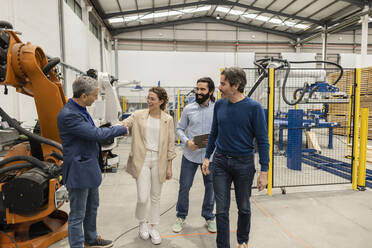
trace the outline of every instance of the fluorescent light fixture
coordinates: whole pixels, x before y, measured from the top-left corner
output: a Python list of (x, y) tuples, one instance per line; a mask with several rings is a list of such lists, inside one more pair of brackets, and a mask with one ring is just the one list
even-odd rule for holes
[(257, 16), (257, 14), (244, 14), (243, 17), (246, 17), (251, 19), (255, 19)]
[(275, 18), (273, 18), (268, 21), (268, 22), (276, 24), (283, 24), (283, 21), (279, 19)]
[(170, 11), (168, 12), (163, 12), (155, 13), (151, 13), (141, 17), (140, 19), (142, 20), (156, 18), (160, 18), (169, 16), (180, 15), (181, 13), (177, 11)]
[(294, 22), (286, 21), (283, 23), (287, 26), (291, 27), (295, 26), (296, 23)]
[(243, 11), (235, 10), (230, 10), (230, 12), (229, 13), (233, 15), (241, 15), (245, 13)]
[(117, 17), (115, 18), (111, 18), (109, 19), (109, 23), (117, 23), (124, 22), (124, 19), (121, 17)]
[(301, 29), (306, 29), (310, 26), (303, 24), (296, 24), (294, 27)]
[(133, 16), (128, 16), (124, 18), (124, 21), (127, 22), (134, 21), (138, 21), (140, 17), (138, 16), (140, 15), (137, 15)]
[(255, 19), (261, 21), (266, 22), (271, 18), (264, 16), (260, 15), (255, 18)]
[(211, 9), (211, 5), (206, 5), (208, 6), (205, 6), (197, 8), (190, 8), (182, 10), (181, 10), (178, 12), (185, 13), (191, 13), (200, 12), (207, 11)]
[(225, 7), (218, 6), (216, 9), (216, 11), (223, 12), (223, 13), (227, 13), (231, 10), (229, 8), (225, 8)]

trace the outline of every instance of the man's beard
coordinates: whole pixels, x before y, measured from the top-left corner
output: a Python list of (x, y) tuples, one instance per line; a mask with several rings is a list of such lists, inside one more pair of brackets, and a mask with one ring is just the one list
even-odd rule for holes
[[(209, 97), (209, 94), (199, 94), (195, 93), (195, 99), (196, 97), (195, 101), (199, 104), (203, 104)], [(199, 96), (202, 96), (202, 98), (199, 98)]]

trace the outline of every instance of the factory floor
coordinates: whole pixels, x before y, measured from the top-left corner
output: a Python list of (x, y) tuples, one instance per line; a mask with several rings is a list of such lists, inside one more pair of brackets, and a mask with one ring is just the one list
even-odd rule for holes
[[(369, 188), (364, 192), (352, 191), (350, 183), (341, 185), (294, 187), (286, 189), (287, 194), (283, 195), (281, 189), (274, 189), (272, 197), (253, 189), (251, 202), (252, 210), (252, 221), (249, 248), (348, 248), (352, 247), (367, 248), (372, 247), (372, 192)], [(103, 238), (115, 240), (115, 248), (143, 248), (148, 247), (191, 248), (216, 247), (216, 234), (209, 234), (205, 226), (205, 222), (200, 215), (204, 190), (200, 171), (197, 172), (190, 194), (190, 205), (189, 216), (182, 232), (178, 234), (172, 233), (172, 226), (176, 218), (176, 204), (179, 186), (178, 182), (182, 152), (182, 147), (177, 147), (177, 157), (173, 163), (173, 180), (167, 181), (163, 187), (161, 201), (161, 217), (159, 229), (163, 241), (159, 246), (152, 245), (150, 240), (144, 241), (138, 237), (138, 223), (134, 215), (137, 197), (135, 180), (125, 172), (124, 166), (130, 149), (130, 138), (121, 141), (115, 153), (120, 155), (121, 163), (117, 173), (106, 173), (100, 188), (100, 204), (98, 218), (98, 232)], [(231, 247), (236, 247), (236, 235), (237, 209), (233, 193), (230, 211)], [(66, 238), (51, 246), (53, 248), (68, 247), (68, 242)], [(68, 211), (68, 203), (61, 208)]]

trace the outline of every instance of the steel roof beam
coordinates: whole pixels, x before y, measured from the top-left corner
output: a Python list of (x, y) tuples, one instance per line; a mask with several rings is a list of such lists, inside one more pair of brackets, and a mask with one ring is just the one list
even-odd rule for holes
[(359, 7), (362, 8), (364, 7), (366, 3), (369, 4), (367, 3), (371, 1), (367, 1), (359, 0), (360, 1), (356, 0), (342, 0), (340, 1), (346, 2)]

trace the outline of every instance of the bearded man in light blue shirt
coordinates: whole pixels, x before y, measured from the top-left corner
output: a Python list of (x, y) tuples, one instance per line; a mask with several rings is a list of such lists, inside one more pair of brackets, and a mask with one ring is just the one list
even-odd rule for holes
[[(201, 148), (196, 145), (193, 139), (196, 136), (210, 133), (213, 117), (213, 113), (215, 98), (213, 95), (215, 88), (213, 80), (208, 77), (204, 77), (197, 80), (197, 86), (195, 90), (195, 102), (188, 104), (184, 109), (182, 113), (181, 118), (177, 126), (177, 134), (185, 146), (181, 164), (181, 171), (179, 183), (179, 192), (176, 210), (177, 210), (177, 218), (176, 222), (173, 226), (173, 231), (177, 233), (181, 231), (188, 213), (189, 207), (189, 192), (192, 185), (197, 168), (200, 167), (203, 162), (207, 148)], [(214, 206), (213, 175), (209, 174), (210, 175), (203, 175), (205, 190), (201, 215), (206, 221), (206, 225), (209, 232), (216, 232), (215, 216), (213, 212)], [(206, 146), (207, 139), (203, 142)]]

